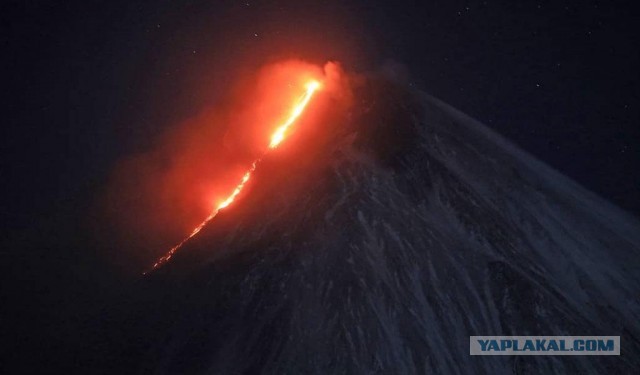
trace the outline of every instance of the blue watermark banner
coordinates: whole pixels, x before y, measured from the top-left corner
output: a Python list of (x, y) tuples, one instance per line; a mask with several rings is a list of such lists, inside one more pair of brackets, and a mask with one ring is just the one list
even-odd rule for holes
[(620, 355), (620, 336), (470, 336), (470, 355)]

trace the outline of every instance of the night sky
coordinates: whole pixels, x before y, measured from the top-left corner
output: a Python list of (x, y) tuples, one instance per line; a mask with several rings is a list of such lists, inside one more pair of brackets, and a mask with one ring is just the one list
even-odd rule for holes
[[(402, 2), (346, 1), (244, 1), (64, 1), (10, 1), (1, 6), (5, 98), (2, 104), (8, 114), (2, 127), (3, 229), (2, 263), (13, 282), (5, 290), (15, 302), (16, 313), (52, 337), (65, 330), (73, 336), (73, 324), (65, 321), (66, 313), (100, 304), (89, 287), (107, 290), (118, 283), (110, 276), (119, 271), (102, 266), (101, 254), (94, 250), (97, 215), (92, 208), (116, 160), (150, 146), (156, 134), (224, 98), (225, 90), (243, 73), (275, 59), (295, 57), (318, 63), (331, 59), (341, 61), (347, 70), (358, 72), (376, 71), (387, 65), (403, 65), (409, 73), (411, 83), (486, 124), (564, 174), (635, 215), (640, 215), (640, 130), (638, 119), (638, 15), (633, 2), (591, 1), (487, 1), (467, 2), (445, 1)], [(100, 246), (107, 246), (108, 238), (98, 235)], [(44, 317), (31, 310), (47, 311)]]

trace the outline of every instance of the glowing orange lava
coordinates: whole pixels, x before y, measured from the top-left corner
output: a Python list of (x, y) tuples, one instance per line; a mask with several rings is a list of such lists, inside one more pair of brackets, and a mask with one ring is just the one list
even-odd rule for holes
[(271, 141), (269, 145), (271, 149), (275, 148), (281, 143), (285, 136), (288, 129), (302, 113), (308, 104), (315, 91), (320, 87), (320, 83), (317, 81), (311, 81), (306, 84), (306, 92), (297, 105), (293, 109), (290, 115), (285, 123), (278, 127), (271, 137)]
[[(151, 270), (155, 269), (167, 262), (175, 253), (179, 249), (187, 242), (202, 230), (202, 228), (218, 214), (223, 209), (231, 205), (246, 185), (255, 169), (261, 158), (259, 158), (254, 161), (232, 193), (222, 202), (216, 206), (212, 212), (185, 238), (154, 263)], [(273, 150), (283, 141), (287, 134), (287, 131), (301, 115), (307, 106), (314, 94), (321, 86), (320, 82), (311, 79), (305, 86), (306, 90), (303, 96), (297, 101), (287, 119), (284, 123), (277, 127), (271, 138), (268, 148)]]

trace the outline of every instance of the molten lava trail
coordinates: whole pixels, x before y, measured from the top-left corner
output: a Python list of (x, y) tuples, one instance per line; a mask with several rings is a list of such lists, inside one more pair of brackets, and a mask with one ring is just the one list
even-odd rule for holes
[[(179, 249), (192, 238), (201, 231), (204, 226), (217, 216), (220, 211), (233, 203), (235, 199), (242, 191), (251, 177), (258, 164), (266, 152), (262, 156), (254, 161), (241, 180), (230, 195), (226, 199), (213, 209), (213, 210), (198, 226), (194, 228), (190, 234), (161, 257), (154, 263), (150, 271), (154, 270), (170, 260), (175, 253)], [(301, 98), (297, 101), (287, 119), (284, 123), (277, 127), (271, 137), (267, 152), (268, 150), (277, 148), (285, 138), (289, 129), (301, 115), (307, 106), (316, 91), (320, 88), (320, 82), (313, 80), (306, 84), (306, 91)]]

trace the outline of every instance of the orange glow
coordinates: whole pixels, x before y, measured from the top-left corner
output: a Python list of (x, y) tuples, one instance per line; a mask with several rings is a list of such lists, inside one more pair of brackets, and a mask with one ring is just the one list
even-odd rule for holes
[(297, 105), (293, 109), (289, 117), (285, 123), (278, 127), (271, 137), (271, 141), (269, 145), (271, 149), (275, 148), (281, 143), (285, 136), (285, 134), (288, 129), (302, 113), (308, 104), (315, 91), (320, 88), (320, 83), (314, 80), (307, 83), (306, 86), (306, 92)]
[(218, 210), (224, 208), (228, 206), (234, 201), (236, 197), (242, 190), (246, 183), (250, 178), (252, 173), (255, 168), (255, 162), (254, 164), (248, 172), (246, 172), (242, 179), (240, 183), (235, 189), (229, 197), (218, 206)]
[[(232, 204), (245, 187), (261, 158), (258, 158), (253, 162), (231, 194), (223, 201), (216, 206), (213, 210), (198, 226), (194, 228), (190, 234), (156, 261), (152, 267), (152, 271), (170, 260), (177, 250), (202, 230), (203, 227), (215, 217), (222, 210)], [(321, 88), (321, 83), (315, 80), (311, 80), (305, 84), (306, 90), (302, 97), (296, 102), (286, 120), (280, 125), (276, 129), (272, 134), (268, 149), (274, 149), (280, 145), (287, 135), (287, 132), (304, 111), (316, 91)]]

